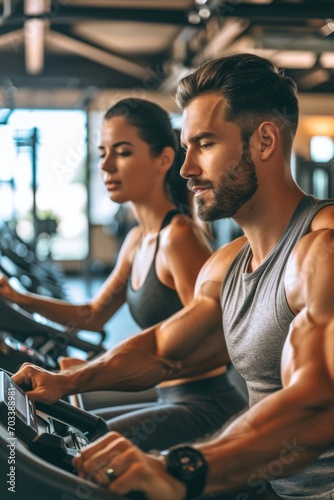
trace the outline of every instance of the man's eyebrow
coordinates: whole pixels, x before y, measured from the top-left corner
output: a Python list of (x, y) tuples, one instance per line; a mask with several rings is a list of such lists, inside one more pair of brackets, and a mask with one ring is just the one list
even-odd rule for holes
[[(212, 132), (202, 132), (193, 136), (189, 137), (188, 142), (189, 143), (194, 143), (198, 142), (203, 139), (210, 138), (215, 138), (216, 136), (216, 134)], [(185, 144), (181, 142), (181, 146), (186, 149), (186, 145)]]

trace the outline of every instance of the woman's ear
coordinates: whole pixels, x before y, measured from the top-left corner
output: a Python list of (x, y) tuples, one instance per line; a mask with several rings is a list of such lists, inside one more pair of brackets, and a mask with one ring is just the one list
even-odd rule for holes
[(267, 121), (262, 123), (257, 130), (258, 155), (261, 160), (265, 160), (269, 159), (276, 150), (281, 140), (279, 130), (277, 126), (272, 122)]
[(173, 163), (175, 158), (175, 152), (173, 148), (169, 146), (166, 146), (162, 151), (159, 157), (160, 161), (160, 169), (162, 173), (166, 173), (169, 170)]

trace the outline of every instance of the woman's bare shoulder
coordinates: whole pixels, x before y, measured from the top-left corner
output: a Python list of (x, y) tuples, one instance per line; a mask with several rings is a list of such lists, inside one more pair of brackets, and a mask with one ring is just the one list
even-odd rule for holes
[[(208, 240), (202, 228), (191, 218), (183, 214), (176, 214), (168, 226), (162, 230), (161, 237), (161, 243), (166, 249), (189, 243), (192, 244), (200, 244), (207, 248), (209, 252), (210, 246)], [(213, 253), (211, 249), (209, 254)]]

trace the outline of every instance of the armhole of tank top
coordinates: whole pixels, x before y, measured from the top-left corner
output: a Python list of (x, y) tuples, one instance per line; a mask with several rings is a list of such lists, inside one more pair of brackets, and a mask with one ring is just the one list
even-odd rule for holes
[[(279, 290), (278, 294), (278, 298), (279, 304), (283, 309), (285, 316), (285, 321), (289, 321), (291, 323), (296, 316), (292, 311), (289, 305), (286, 294), (285, 287), (285, 271), (284, 269), (282, 284)], [(309, 231), (314, 217), (316, 216), (319, 211), (328, 206), (334, 205), (334, 200), (329, 199), (327, 200), (318, 200), (318, 204), (314, 206), (309, 219), (308, 230), (302, 237), (306, 235)], [(275, 310), (276, 322), (280, 329), (284, 332), (285, 330), (281, 325), (278, 319), (276, 311)]]
[(244, 253), (245, 252), (249, 250), (249, 244), (247, 240), (242, 247), (240, 249), (233, 259), (230, 265), (222, 282), (220, 289), (220, 301), (221, 307), (223, 304), (223, 293), (225, 299), (226, 294), (223, 289), (229, 284), (231, 275), (234, 268), (238, 263), (238, 262), (242, 257)]
[[(276, 323), (280, 330), (286, 337), (286, 327), (282, 326), (283, 321), (288, 323), (292, 322), (296, 315), (292, 311), (289, 306), (286, 294), (285, 287), (285, 277), (281, 282), (281, 286), (279, 287), (277, 305), (284, 314), (284, 318), (279, 319), (277, 312), (277, 307), (275, 307), (275, 317)], [(282, 275), (285, 276), (285, 271)]]

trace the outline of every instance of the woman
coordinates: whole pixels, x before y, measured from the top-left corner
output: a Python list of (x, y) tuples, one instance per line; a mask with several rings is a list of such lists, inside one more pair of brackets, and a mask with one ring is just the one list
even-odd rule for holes
[[(35, 311), (55, 321), (76, 326), (81, 329), (98, 331), (126, 301), (134, 318), (142, 328), (151, 326), (169, 317), (191, 301), (198, 272), (212, 252), (203, 233), (185, 212), (189, 210), (186, 183), (179, 175), (178, 154), (178, 144), (167, 113), (157, 105), (141, 99), (130, 98), (121, 100), (106, 112), (102, 125), (100, 151), (100, 166), (103, 180), (112, 200), (118, 203), (130, 202), (138, 225), (129, 232), (120, 251), (115, 268), (94, 299), (88, 303), (80, 306), (28, 293), (23, 295), (13, 290), (3, 276), (0, 282), (0, 294), (25, 308)], [(167, 381), (158, 387), (159, 399), (157, 405), (112, 419), (108, 427), (129, 437), (144, 450), (166, 448), (180, 442), (193, 440), (215, 431), (233, 414), (241, 410), (245, 405), (244, 399), (229, 383), (226, 376), (226, 366), (192, 379)]]

